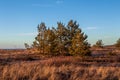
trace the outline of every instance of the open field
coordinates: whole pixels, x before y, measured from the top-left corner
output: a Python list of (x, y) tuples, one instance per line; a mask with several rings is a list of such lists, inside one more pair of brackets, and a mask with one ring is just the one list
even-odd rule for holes
[(45, 57), (38, 54), (34, 54), (26, 51), (27, 50), (0, 50), (0, 80), (120, 80), (120, 55), (118, 52), (116, 55), (112, 56), (105, 54), (107, 55), (100, 55), (100, 54), (105, 51), (98, 51), (98, 56), (95, 55), (95, 52), (93, 52), (93, 56), (88, 57), (84, 57), (66, 56), (53, 57), (47, 56)]

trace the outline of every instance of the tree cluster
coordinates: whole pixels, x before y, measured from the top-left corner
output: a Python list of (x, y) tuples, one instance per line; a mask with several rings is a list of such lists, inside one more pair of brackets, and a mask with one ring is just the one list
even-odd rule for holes
[(90, 55), (91, 51), (90, 53), (89, 47), (90, 49), (90, 44), (88, 43), (86, 39), (87, 39), (87, 34), (86, 36), (79, 27), (79, 25), (76, 21), (70, 20), (66, 26), (63, 23), (59, 22), (58, 21), (56, 29), (55, 27), (50, 28), (46, 27), (45, 23), (42, 22), (42, 23), (38, 25), (37, 30), (38, 28), (38, 34), (35, 38), (35, 42), (34, 40), (32, 47), (38, 50), (40, 54), (47, 55), (82, 55), (82, 56), (86, 55)]

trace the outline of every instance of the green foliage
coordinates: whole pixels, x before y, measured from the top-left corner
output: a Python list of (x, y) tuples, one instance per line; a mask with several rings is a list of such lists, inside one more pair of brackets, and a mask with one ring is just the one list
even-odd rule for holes
[(95, 45), (92, 46), (98, 48), (103, 48), (103, 44), (104, 45), (102, 40), (98, 40)]
[(39, 50), (40, 54), (49, 55), (90, 55), (90, 49), (89, 51), (90, 45), (87, 41), (86, 38), (87, 40), (87, 35), (85, 35), (79, 27), (79, 26), (76, 21), (71, 20), (69, 21), (67, 26), (63, 25), (63, 23), (59, 22), (57, 24), (57, 28), (54, 28), (54, 27), (50, 29), (51, 28), (46, 28), (45, 23), (40, 23), (42, 24), (38, 25), (38, 34), (34, 41), (32, 46), (34, 47), (32, 48), (35, 48)]
[(72, 41), (71, 39), (71, 46), (69, 46), (69, 53), (72, 55), (90, 55), (90, 50), (89, 49), (90, 47), (90, 43), (89, 45), (87, 41), (86, 38), (87, 40), (87, 35), (84, 35), (84, 33), (80, 31), (82, 30), (78, 28), (80, 26), (75, 24), (77, 23), (75, 21), (74, 23), (70, 21), (69, 24), (70, 22), (70, 26), (68, 26), (72, 28), (71, 29), (70, 31), (72, 32), (70, 32), (72, 36), (71, 37)]
[(115, 46), (118, 48), (116, 49), (120, 49), (120, 37), (116, 42)]

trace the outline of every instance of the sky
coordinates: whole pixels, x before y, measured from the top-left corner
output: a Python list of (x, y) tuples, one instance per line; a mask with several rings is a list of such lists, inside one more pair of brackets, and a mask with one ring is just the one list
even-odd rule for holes
[(41, 22), (45, 22), (46, 26), (48, 27), (52, 27), (52, 26), (56, 27), (57, 26), (57, 22), (61, 22), (67, 25), (68, 21), (72, 19), (78, 22), (79, 25), (83, 32), (88, 35), (88, 39), (87, 39), (90, 44), (95, 44), (96, 41), (100, 39), (102, 40), (105, 45), (110, 45), (115, 43), (120, 37), (120, 32), (119, 34), (120, 26), (120, 0), (0, 0), (0, 48), (5, 49), (24, 48), (24, 43), (32, 44), (36, 35), (37, 35), (37, 25), (41, 23)]

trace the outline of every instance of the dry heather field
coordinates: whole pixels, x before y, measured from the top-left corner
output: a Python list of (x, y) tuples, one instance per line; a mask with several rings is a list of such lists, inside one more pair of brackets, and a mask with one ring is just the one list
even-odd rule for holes
[[(0, 50), (0, 80), (120, 80), (120, 54), (117, 54), (113, 56), (107, 55), (102, 55), (96, 56), (94, 52), (93, 55), (93, 56), (88, 57), (84, 57), (66, 56), (53, 57), (47, 56), (45, 57), (38, 54), (34, 54), (25, 50)], [(97, 54), (101, 53), (102, 52), (98, 52)]]

